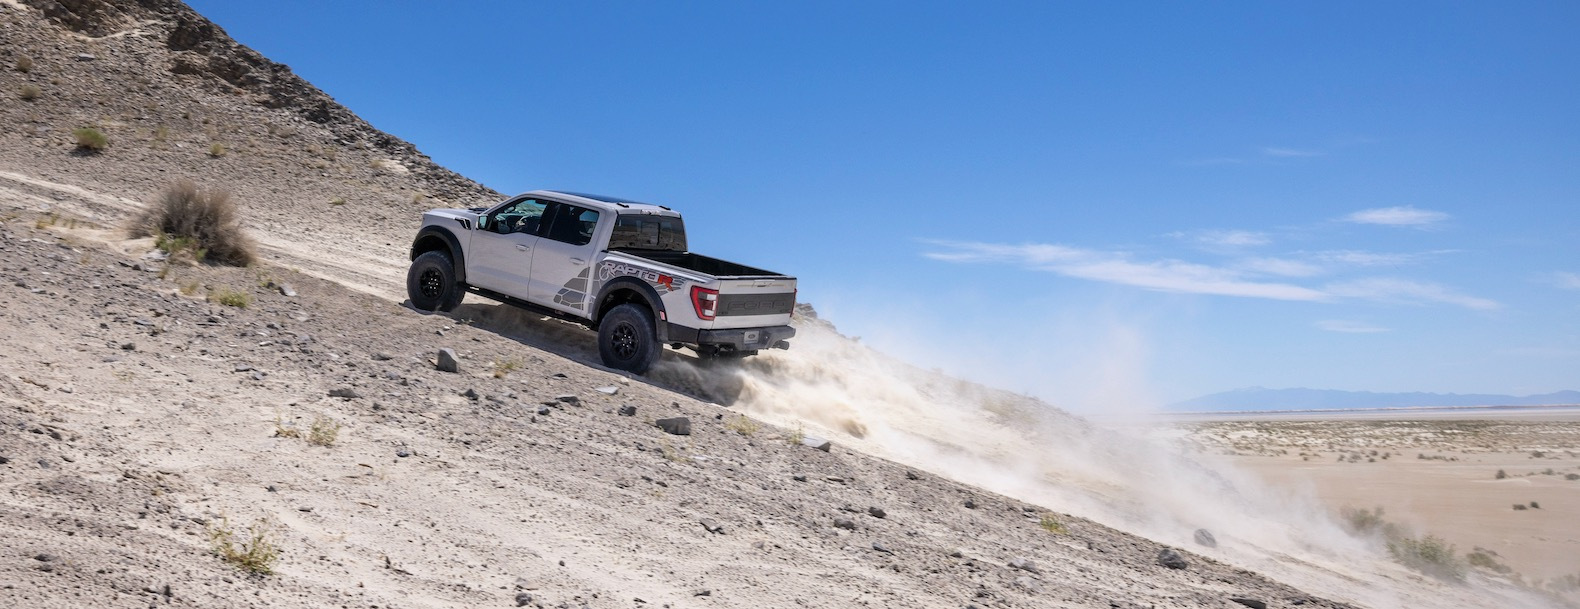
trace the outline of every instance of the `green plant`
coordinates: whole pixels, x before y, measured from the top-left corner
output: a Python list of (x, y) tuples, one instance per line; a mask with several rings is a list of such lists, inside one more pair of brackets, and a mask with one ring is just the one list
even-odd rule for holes
[(209, 155), (214, 158), (224, 157), (227, 153), (227, 149), (224, 144), (217, 142), (211, 144), (209, 151)]
[(192, 280), (182, 284), (180, 287), (180, 294), (189, 296), (195, 293), (200, 286), (200, 282), (196, 280)]
[(506, 360), (494, 363), (493, 375), (496, 379), (505, 377), (510, 372), (521, 368), (524, 362), (521, 358), (513, 358)]
[(41, 94), (41, 89), (35, 85), (29, 84), (21, 87), (19, 94), (20, 98), (25, 101), (32, 101), (37, 99)]
[(109, 142), (107, 136), (101, 131), (95, 128), (89, 127), (82, 127), (72, 131), (76, 144), (79, 149), (95, 152), (101, 151), (109, 146)]
[(217, 302), (222, 305), (240, 308), (245, 308), (251, 304), (252, 298), (250, 293), (225, 287), (209, 292), (208, 299), (212, 302)]
[(793, 445), (799, 445), (803, 443), (805, 436), (804, 426), (802, 423), (798, 422), (795, 429), (790, 432), (786, 437), (787, 443)]
[(659, 447), (662, 456), (667, 460), (678, 463), (692, 463), (692, 458), (682, 450), (676, 448), (670, 445), (667, 440), (660, 440)]
[(239, 539), (236, 531), (232, 529), (227, 517), (221, 517), (219, 523), (211, 526), (209, 533), (216, 554), (225, 561), (244, 571), (259, 575), (268, 575), (273, 573), (273, 568), (280, 555), (279, 548), (271, 538), (273, 527), (267, 520), (259, 520), (250, 527), (244, 538)]
[(1513, 569), (1499, 562), (1488, 553), (1479, 549), (1466, 555), (1467, 562), (1472, 566), (1502, 574), (1508, 574), (1512, 573)]
[(726, 421), (725, 427), (744, 436), (751, 436), (762, 429), (762, 424), (754, 420), (743, 415), (738, 415)]
[(25, 73), (29, 73), (34, 66), (34, 62), (32, 58), (28, 56), (20, 56), (17, 60), (15, 66), (16, 70)]
[(346, 204), (346, 199), (342, 197), (337, 196), (332, 198), (328, 203), (333, 206), (338, 206)]
[(1442, 539), (1432, 535), (1416, 538), (1406, 535), (1391, 537), (1387, 543), (1389, 553), (1397, 561), (1406, 566), (1438, 578), (1457, 581), (1465, 579), (1465, 565), (1456, 555), (1454, 547), (1448, 544)]
[(1041, 528), (1055, 534), (1069, 534), (1068, 529), (1052, 514), (1043, 514), (1040, 519), (1039, 524)]
[(341, 424), (323, 415), (317, 415), (310, 427), (307, 441), (310, 445), (328, 447), (333, 446), (341, 428)]
[(189, 256), (195, 261), (199, 262), (203, 261), (207, 254), (206, 249), (200, 247), (196, 239), (192, 237), (181, 237), (158, 233), (155, 240), (155, 247), (164, 252), (172, 259), (180, 259)]
[(175, 246), (183, 246), (190, 241), (193, 252), (202, 251), (202, 260), (236, 266), (248, 266), (255, 260), (255, 245), (241, 228), (238, 208), (225, 190), (201, 190), (191, 180), (180, 180), (166, 189), (155, 203), (147, 207), (131, 221), (130, 233), (138, 237), (154, 236)]
[(275, 426), (274, 437), (297, 438), (301, 437), (300, 431), (291, 423), (285, 422), (281, 417), (277, 415), (274, 422)]

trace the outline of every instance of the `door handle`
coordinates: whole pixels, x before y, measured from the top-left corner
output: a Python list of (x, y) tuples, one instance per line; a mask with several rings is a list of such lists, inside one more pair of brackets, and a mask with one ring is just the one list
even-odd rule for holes
[(518, 250), (523, 251), (527, 251), (531, 248), (529, 246), (521, 244), (518, 244), (514, 246)]
[(571, 264), (580, 265), (586, 264), (584, 260), (579, 258), (571, 258), (570, 260)]

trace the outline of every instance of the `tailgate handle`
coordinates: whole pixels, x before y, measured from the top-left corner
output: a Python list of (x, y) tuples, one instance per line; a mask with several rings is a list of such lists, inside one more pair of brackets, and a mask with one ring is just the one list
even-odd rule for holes
[(767, 279), (760, 279), (754, 281), (754, 287), (767, 287), (773, 285), (773, 280)]
[(521, 244), (518, 244), (514, 246), (518, 250), (523, 251), (527, 251), (531, 248), (529, 246)]
[(585, 260), (578, 258), (570, 258), (570, 262), (575, 265), (581, 265), (585, 264)]

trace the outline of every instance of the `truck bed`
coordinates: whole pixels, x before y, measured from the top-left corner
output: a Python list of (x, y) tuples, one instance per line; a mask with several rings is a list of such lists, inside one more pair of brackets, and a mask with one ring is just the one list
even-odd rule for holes
[(690, 252), (680, 252), (626, 249), (621, 249), (620, 253), (709, 275), (720, 278), (741, 277), (747, 276), (756, 277), (785, 277), (780, 274)]

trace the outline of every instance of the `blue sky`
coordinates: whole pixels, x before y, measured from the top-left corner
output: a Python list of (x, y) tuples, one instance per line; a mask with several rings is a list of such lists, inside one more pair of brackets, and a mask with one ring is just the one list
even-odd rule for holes
[(244, 2), (197, 0), (190, 3), (242, 42), (289, 66), (378, 127), (412, 142), (435, 160), (503, 192), (556, 187), (670, 204), (686, 213), (694, 250), (799, 276), (802, 296), (847, 332), (900, 357), (1088, 411), (1162, 403), (1244, 386), (1528, 394), (1580, 387), (1580, 70), (1580, 4), (1569, 2), (968, 3)]

